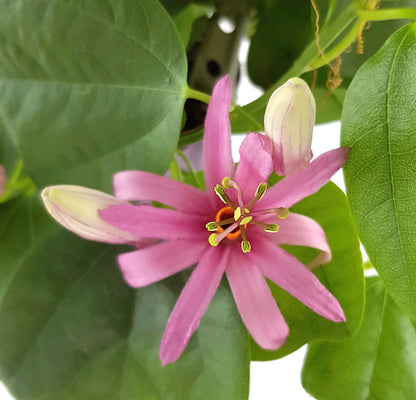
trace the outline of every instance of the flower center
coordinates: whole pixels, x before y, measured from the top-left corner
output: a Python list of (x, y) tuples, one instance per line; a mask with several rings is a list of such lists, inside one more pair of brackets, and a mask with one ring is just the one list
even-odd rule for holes
[[(235, 222), (234, 217), (233, 219), (234, 214), (233, 210), (228, 206), (221, 208), (218, 212), (215, 218), (215, 222), (218, 224), (217, 231), (219, 233), (223, 232), (226, 229), (234, 222)], [(233, 231), (227, 234), (226, 237), (228, 239), (234, 239), (238, 238), (241, 234), (239, 227), (236, 227)]]
[[(263, 210), (252, 212), (250, 210), (256, 202), (263, 197), (267, 189), (267, 183), (260, 183), (253, 198), (246, 206), (244, 205), (242, 191), (238, 183), (231, 178), (227, 177), (222, 180), (222, 185), (217, 185), (214, 190), (219, 197), (226, 205), (218, 211), (215, 218), (215, 222), (209, 222), (205, 225), (208, 231), (213, 232), (209, 237), (209, 243), (213, 246), (217, 246), (223, 239), (235, 240), (241, 237), (241, 246), (243, 253), (251, 252), (251, 246), (246, 233), (247, 225), (250, 223), (263, 227), (264, 231), (273, 233), (278, 231), (279, 226), (275, 224), (269, 224), (253, 219), (257, 216), (267, 214), (271, 214), (282, 219), (287, 217), (289, 211), (284, 208), (279, 208)], [(226, 189), (232, 189), (236, 191), (238, 201), (236, 205), (228, 195)]]

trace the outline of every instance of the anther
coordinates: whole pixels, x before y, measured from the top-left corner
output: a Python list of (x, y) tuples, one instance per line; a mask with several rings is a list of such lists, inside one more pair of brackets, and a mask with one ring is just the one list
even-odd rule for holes
[(273, 233), (278, 232), (279, 226), (276, 224), (270, 224), (265, 227), (264, 226), (264, 231), (266, 232)]
[(241, 244), (241, 248), (243, 252), (243, 253), (247, 253), (251, 251), (251, 246), (249, 242), (247, 241), (242, 241)]
[(259, 184), (256, 190), (256, 192), (254, 198), (249, 202), (247, 206), (249, 209), (258, 201), (263, 197), (266, 192), (267, 188), (267, 183), (262, 182), (262, 183)]
[(216, 231), (218, 228), (218, 224), (215, 222), (210, 222), (205, 225), (205, 226), (207, 230), (213, 232), (211, 231)]
[(217, 195), (221, 200), (221, 201), (229, 206), (234, 210), (235, 208), (235, 206), (229, 197), (226, 193), (224, 188), (221, 185), (217, 184), (214, 189), (214, 190)]

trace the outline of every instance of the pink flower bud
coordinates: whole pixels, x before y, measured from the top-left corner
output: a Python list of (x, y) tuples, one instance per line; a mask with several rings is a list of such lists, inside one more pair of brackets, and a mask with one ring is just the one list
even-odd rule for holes
[(308, 166), (312, 156), (311, 145), (313, 128), (315, 121), (316, 107), (313, 95), (305, 81), (299, 78), (291, 78), (283, 85), (278, 88), (271, 96), (267, 105), (264, 120), (264, 126), (266, 135), (270, 138), (273, 143), (273, 157), (274, 169), (279, 176), (293, 175), (303, 170)]

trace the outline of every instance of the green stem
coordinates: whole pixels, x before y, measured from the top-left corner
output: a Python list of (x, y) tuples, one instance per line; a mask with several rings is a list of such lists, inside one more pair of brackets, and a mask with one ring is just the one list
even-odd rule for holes
[(198, 187), (196, 188), (201, 188), (200, 184), (197, 177), (196, 173), (191, 163), (186, 155), (179, 149), (177, 149), (177, 153), (182, 159), (184, 161), (188, 168), (193, 181), (193, 186)]
[(172, 179), (182, 182), (183, 180), (182, 172), (180, 168), (180, 167), (175, 155), (170, 165), (170, 171)]
[(372, 11), (362, 10), (358, 10), (357, 13), (359, 17), (368, 21), (380, 21), (396, 19), (408, 19), (416, 21), (416, 9), (408, 8), (396, 8), (392, 9), (385, 9)]
[(323, 66), (328, 64), (328, 63), (336, 58), (350, 46), (354, 41), (356, 37), (359, 28), (362, 23), (366, 21), (360, 20), (356, 23), (355, 23), (351, 29), (345, 37), (335, 46), (329, 51), (324, 54), (324, 57), (320, 56), (311, 62), (308, 67), (305, 68), (305, 72), (317, 69)]
[(187, 87), (186, 93), (186, 97), (192, 99), (198, 100), (207, 104), (210, 102), (211, 96), (205, 93)]

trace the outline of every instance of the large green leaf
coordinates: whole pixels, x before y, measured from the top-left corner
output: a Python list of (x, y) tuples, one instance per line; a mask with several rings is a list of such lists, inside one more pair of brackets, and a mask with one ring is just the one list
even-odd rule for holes
[[(290, 329), (290, 333), (286, 343), (280, 350), (271, 352), (262, 349), (252, 340), (252, 358), (256, 360), (267, 360), (279, 358), (295, 350), (304, 344), (314, 339), (335, 338), (343, 338), (351, 336), (358, 328), (361, 320), (364, 300), (364, 282), (361, 256), (358, 238), (349, 207), (344, 194), (336, 185), (329, 183), (316, 194), (305, 199), (293, 207), (293, 211), (310, 217), (317, 221), (324, 229), (333, 255), (332, 261), (316, 270), (316, 274), (322, 282), (339, 301), (347, 318), (346, 323), (334, 323), (316, 314), (293, 297), (275, 285), (270, 283), (273, 293)], [(289, 250), (301, 260), (306, 263), (310, 261), (317, 255), (317, 251), (307, 248), (290, 246)]]
[(351, 148), (349, 159), (345, 167), (345, 175), (348, 195), (359, 230), (360, 237), (374, 266), (383, 280), (388, 292), (402, 309), (412, 318), (416, 319), (416, 292), (413, 287), (416, 277), (416, 260), (414, 250), (416, 246), (416, 199), (415, 195), (416, 179), (416, 105), (415, 101), (416, 85), (416, 24), (405, 27), (396, 32), (376, 54), (363, 65), (352, 82), (346, 96), (342, 118), (342, 144)]
[(17, 0), (0, 0), (0, 118), (8, 136), (12, 139), (25, 163), (25, 167), (38, 186), (59, 183), (75, 183), (110, 190), (110, 177), (115, 171), (128, 168), (146, 169), (161, 174), (167, 169), (178, 139), (186, 86), (186, 60), (183, 46), (169, 16), (156, 0)]
[(256, 32), (251, 38), (250, 46), (247, 63), (248, 73), (253, 82), (267, 89), (274, 83), (290, 68), (292, 64), (313, 37), (313, 32), (311, 24), (311, 7), (309, 2), (299, 1), (288, 2), (284, 0), (276, 0), (272, 2), (268, 1), (258, 2), (256, 17), (257, 21)]
[(414, 327), (409, 319), (398, 307), (386, 292), (381, 282), (377, 277), (367, 278), (366, 287), (367, 297), (363, 323), (356, 335), (348, 340), (336, 342), (318, 342), (310, 344), (305, 361), (302, 376), (303, 385), (307, 391), (320, 400), (356, 400), (379, 399), (387, 400), (412, 399), (416, 398), (416, 335)]
[(149, 287), (134, 291), (123, 282), (115, 261), (117, 253), (124, 249), (119, 246), (111, 246), (85, 241), (63, 230), (46, 215), (38, 201), (19, 198), (0, 206), (0, 374), (2, 379), (17, 399), (46, 400), (75, 400), (198, 399), (243, 399), (248, 397), (248, 375), (249, 361), (247, 335), (227, 286), (221, 285), (199, 327), (179, 361), (162, 368), (158, 355), (160, 340), (171, 310), (184, 283), (179, 275)]

